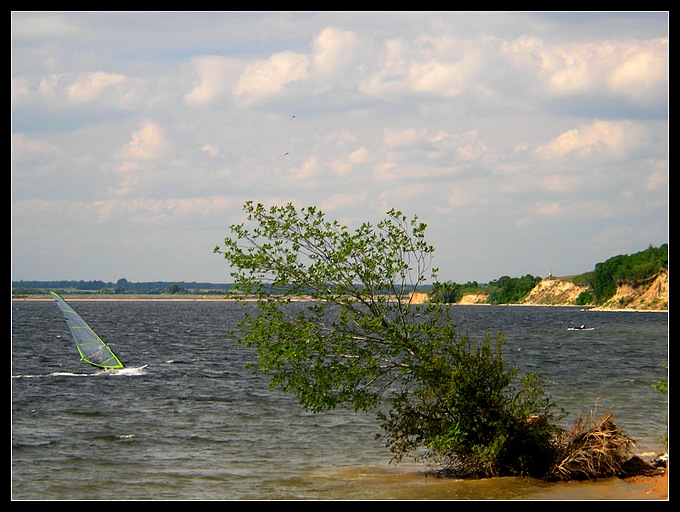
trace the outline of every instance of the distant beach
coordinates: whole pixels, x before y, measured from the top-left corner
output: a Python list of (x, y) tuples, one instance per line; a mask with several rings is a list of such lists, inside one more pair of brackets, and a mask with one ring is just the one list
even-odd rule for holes
[[(178, 295), (168, 295), (140, 294), (136, 295), (90, 294), (73, 294), (63, 293), (62, 295), (66, 300), (71, 301), (148, 301), (188, 302), (205, 301), (221, 302), (228, 301), (241, 301), (254, 302), (258, 299), (254, 297), (232, 297), (213, 295), (184, 294)], [(588, 306), (579, 306), (568, 304), (525, 304), (500, 304), (496, 306), (521, 307), (553, 307), (580, 308), (586, 311), (607, 311), (640, 312), (668, 313), (668, 309), (653, 309), (615, 308)], [(29, 295), (12, 295), (12, 301), (41, 301), (54, 300), (50, 295), (42, 294), (31, 294)], [(289, 298), (291, 302), (302, 302), (315, 300), (310, 296), (298, 296)], [(457, 303), (451, 305), (470, 307), (480, 306), (485, 307), (491, 305), (482, 303)]]

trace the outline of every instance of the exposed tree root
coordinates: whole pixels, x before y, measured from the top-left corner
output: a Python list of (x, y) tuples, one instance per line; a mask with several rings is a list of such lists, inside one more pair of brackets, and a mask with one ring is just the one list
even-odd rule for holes
[(575, 422), (572, 432), (565, 431), (563, 438), (557, 439), (556, 462), (544, 478), (550, 481), (563, 481), (593, 479), (609, 477), (625, 477), (635, 475), (650, 475), (659, 474), (659, 468), (630, 453), (635, 446), (635, 440), (614, 425), (611, 413), (607, 413), (597, 421), (592, 412), (587, 420), (580, 418)]

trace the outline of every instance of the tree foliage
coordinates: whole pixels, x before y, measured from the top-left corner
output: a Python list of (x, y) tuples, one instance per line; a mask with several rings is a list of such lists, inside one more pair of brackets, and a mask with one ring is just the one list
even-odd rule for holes
[(460, 343), (444, 344), (441, 353), (424, 367), (425, 373), (418, 376), (416, 386), (403, 392), (394, 400), (392, 409), (387, 413), (379, 413), (390, 447), (397, 460), (424, 447), (419, 456), (424, 460), (433, 460), (445, 471), (458, 476), (470, 477), (513, 475), (531, 475), (540, 477), (548, 471), (553, 459), (555, 433), (559, 430), (554, 426), (552, 410), (554, 405), (544, 394), (544, 383), (537, 373), (529, 373), (521, 378), (519, 391), (515, 386), (517, 382), (517, 368), (507, 368), (502, 355), (504, 337), (500, 333), (494, 338), (487, 336), (482, 343), (474, 343), (465, 336)]
[[(233, 293), (256, 298), (257, 312), (247, 312), (234, 335), (237, 343), (256, 348), (258, 358), (254, 369), (271, 375), (271, 385), (296, 395), (304, 408), (316, 412), (347, 404), (358, 410), (378, 409), (386, 441), (398, 461), (404, 456), (422, 457), (445, 467), (465, 462), (464, 470), (475, 475), (530, 474), (545, 461), (545, 449), (550, 440), (551, 401), (543, 396), (542, 379), (533, 373), (518, 379), (516, 368), (506, 368), (502, 357), (503, 335), (475, 342), (467, 337), (458, 337), (445, 304), (411, 304), (410, 292), (419, 290), (427, 278), (436, 279), (436, 269), (431, 267), (434, 248), (425, 241), (426, 225), (393, 209), (376, 226), (366, 222), (353, 231), (326, 216), (315, 207), (265, 206), (248, 201), (244, 206), (248, 223), (231, 225), (231, 236), (213, 250), (223, 255), (232, 269)], [(302, 303), (292, 300), (301, 296), (309, 300)], [(384, 399), (392, 406), (384, 412)]]
[(480, 293), (485, 290), (475, 281), (469, 281), (464, 284), (459, 284), (451, 282), (441, 283), (434, 283), (430, 295), (430, 299), (432, 302), (445, 303), (458, 303), (466, 293)]
[(531, 292), (532, 289), (541, 281), (541, 277), (535, 277), (529, 274), (518, 278), (514, 278), (507, 276), (503, 276), (496, 280), (494, 280), (485, 285), (481, 286), (475, 281), (462, 284), (458, 284), (450, 282), (442, 283), (434, 283), (430, 295), (431, 302), (446, 303), (456, 303), (460, 301), (464, 294), (473, 293), (486, 293), (488, 296), (485, 303), (492, 304), (514, 304), (518, 303)]
[(542, 279), (529, 274), (518, 278), (512, 278), (508, 276), (503, 276), (497, 280), (491, 282), (488, 286), (490, 292), (486, 303), (493, 304), (515, 304), (520, 302), (524, 297), (528, 295), (531, 291)]

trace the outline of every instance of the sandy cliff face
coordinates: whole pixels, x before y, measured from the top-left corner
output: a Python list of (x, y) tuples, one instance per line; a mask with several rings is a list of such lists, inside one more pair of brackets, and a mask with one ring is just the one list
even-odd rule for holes
[(474, 304), (482, 304), (486, 303), (486, 299), (488, 298), (488, 294), (464, 294), (458, 304), (467, 304), (465, 305)]
[[(665, 270), (647, 283), (634, 287), (627, 285), (619, 286), (615, 295), (598, 309), (624, 309), (647, 310), (668, 310), (668, 270)], [(577, 286), (567, 281), (563, 281), (558, 278), (549, 278), (541, 281), (522, 303), (540, 305), (576, 305), (576, 300), (580, 293), (587, 290), (587, 286)]]
[(576, 305), (576, 300), (581, 293), (588, 290), (588, 286), (578, 286), (568, 281), (564, 281), (557, 278), (546, 278), (539, 283), (522, 302), (522, 304), (545, 305)]
[(412, 304), (422, 304), (428, 302), (429, 302), (429, 294), (424, 292), (413, 292), (411, 293), (410, 294), (410, 299)]
[(665, 270), (648, 283), (635, 287), (628, 285), (618, 287), (615, 296), (605, 303), (601, 308), (616, 309), (657, 310), (668, 310), (668, 299), (669, 295), (668, 282), (668, 270)]
[[(618, 286), (615, 296), (597, 309), (623, 309), (646, 310), (668, 310), (668, 270), (665, 270), (647, 283), (634, 287), (628, 285)], [(547, 278), (540, 282), (522, 303), (538, 305), (576, 305), (576, 301), (580, 293), (587, 290), (588, 286), (577, 286), (570, 282), (561, 280), (557, 278)]]

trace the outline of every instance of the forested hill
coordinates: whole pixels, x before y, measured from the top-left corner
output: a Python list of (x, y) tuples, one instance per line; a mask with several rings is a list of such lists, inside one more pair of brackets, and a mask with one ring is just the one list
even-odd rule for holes
[(545, 279), (529, 275), (516, 278), (504, 276), (483, 286), (471, 281), (462, 285), (454, 283), (436, 283), (426, 299), (435, 302), (465, 304), (526, 304), (594, 306), (618, 309), (645, 309), (668, 310), (668, 243), (659, 247), (649, 246), (646, 250), (628, 255), (618, 255), (595, 265), (594, 271), (572, 276), (561, 277), (549, 276)]

